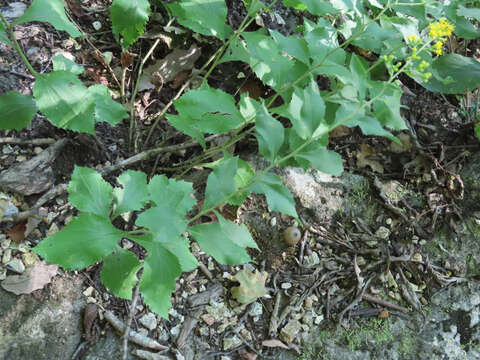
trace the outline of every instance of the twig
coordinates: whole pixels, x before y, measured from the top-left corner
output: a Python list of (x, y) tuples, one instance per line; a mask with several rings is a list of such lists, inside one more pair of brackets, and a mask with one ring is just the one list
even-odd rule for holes
[(208, 280), (213, 280), (213, 276), (211, 272), (208, 269), (202, 262), (197, 262), (199, 263), (199, 267), (202, 272), (210, 279)]
[(6, 137), (4, 138), (0, 138), (0, 144), (7, 144), (28, 145), (48, 145), (52, 144), (56, 142), (56, 140), (52, 138), (48, 138), (28, 139), (23, 139), (10, 137)]
[(281, 291), (278, 291), (276, 295), (274, 308), (271, 317), (269, 325), (269, 332), (270, 336), (275, 336), (279, 324), (278, 319), (278, 314), (280, 305), (281, 295)]
[(139, 288), (138, 283), (135, 289), (133, 299), (130, 308), (130, 310), (125, 329), (123, 337), (123, 360), (127, 360), (128, 358), (128, 342), (129, 332), (136, 308), (136, 304), (138, 299), (139, 292)]
[(33, 80), (36, 78), (33, 76), (28, 74), (24, 74), (10, 69), (4, 67), (0, 67), (0, 71), (5, 72), (7, 72), (17, 76), (31, 80)]
[(173, 101), (178, 99), (182, 94), (185, 89), (190, 85), (191, 79), (191, 78), (184, 83), (177, 93), (164, 107), (161, 111), (147, 118), (146, 122), (150, 121), (155, 118), (156, 119), (149, 131), (146, 139), (144, 144), (144, 148), (148, 146), (151, 136), (152, 135), (154, 130), (163, 116), (173, 104)]
[(308, 230), (305, 230), (304, 233), (303, 237), (301, 241), (300, 251), (299, 258), (299, 263), (302, 264), (303, 264), (303, 260), (304, 254), (305, 245), (308, 235)]
[(360, 303), (366, 290), (367, 290), (371, 282), (375, 276), (373, 276), (368, 279), (363, 287), (359, 292), (359, 293), (355, 298), (345, 309), (340, 312), (338, 319), (338, 324), (341, 325), (342, 323), (343, 317), (346, 312), (352, 309)]
[[(138, 72), (137, 79), (134, 90), (131, 97), (130, 104), (130, 118), (129, 139), (129, 143), (131, 146), (133, 139), (134, 117), (134, 103), (138, 90), (144, 65), (153, 52), (160, 42), (160, 39), (157, 39), (142, 60)], [(122, 77), (122, 84), (123, 82), (123, 75)]]
[(399, 305), (381, 299), (367, 294), (363, 294), (362, 296), (363, 300), (364, 300), (380, 305), (384, 307), (387, 307), (391, 309), (397, 310), (403, 313), (407, 313), (410, 311), (409, 309)]
[(56, 197), (65, 192), (67, 188), (67, 184), (59, 184), (50, 190), (37, 200), (34, 206), (28, 210), (6, 217), (0, 220), (2, 222), (8, 222), (6, 221), (16, 222), (27, 219), (32, 216), (37, 216), (38, 210), (42, 205)]
[[(135, 331), (131, 330), (129, 332), (129, 340), (134, 343), (141, 346), (155, 350), (165, 350), (169, 349), (168, 347), (160, 344), (156, 341), (141, 334)], [(126, 327), (121, 320), (119, 320), (111, 311), (106, 311), (104, 315), (105, 319), (110, 323), (115, 330), (121, 333), (125, 332)]]
[[(104, 167), (98, 171), (103, 175), (107, 174), (138, 162), (146, 160), (157, 155), (161, 153), (168, 152), (174, 152), (182, 150), (199, 145), (197, 141), (194, 140), (180, 144), (173, 145), (151, 149), (139, 153), (110, 166)], [(205, 139), (206, 142), (211, 141), (216, 138), (223, 134), (215, 134), (210, 136)]]

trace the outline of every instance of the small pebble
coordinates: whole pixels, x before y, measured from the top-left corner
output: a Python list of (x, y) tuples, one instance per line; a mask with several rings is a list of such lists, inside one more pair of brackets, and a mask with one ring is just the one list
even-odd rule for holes
[(277, 223), (277, 221), (276, 217), (272, 217), (270, 221), (270, 226), (275, 227)]
[(157, 326), (157, 320), (155, 314), (151, 313), (146, 314), (139, 319), (140, 324), (149, 330), (154, 330)]
[(93, 23), (92, 21), (92, 27), (97, 31), (99, 31), (102, 27), (102, 23), (98, 21), (94, 21)]
[(251, 306), (249, 311), (249, 315), (252, 317), (259, 316), (263, 314), (263, 308), (262, 304), (258, 302), (254, 302)]
[(83, 295), (87, 297), (89, 297), (93, 294), (94, 290), (95, 289), (91, 286), (89, 287), (84, 291), (83, 290)]
[(25, 270), (25, 266), (22, 261), (16, 258), (15, 258), (6, 264), (7, 269), (19, 274), (22, 274)]
[(39, 261), (39, 258), (37, 254), (33, 252), (28, 252), (21, 255), (23, 262), (26, 267), (30, 267), (34, 265), (35, 263)]
[(37, 146), (34, 148), (34, 153), (38, 155), (38, 154), (42, 152), (43, 150), (41, 147)]
[(287, 282), (283, 283), (281, 285), (282, 290), (283, 289), (290, 289), (292, 286), (292, 284)]
[(6, 249), (3, 254), (2, 259), (2, 263), (5, 264), (11, 261), (12, 257), (12, 250), (10, 249)]

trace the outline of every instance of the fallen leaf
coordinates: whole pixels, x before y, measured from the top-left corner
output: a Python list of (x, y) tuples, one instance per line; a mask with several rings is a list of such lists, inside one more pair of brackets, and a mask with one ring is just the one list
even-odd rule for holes
[(172, 83), (172, 87), (173, 89), (177, 89), (179, 87), (187, 80), (190, 75), (192, 71), (190, 70), (186, 70), (179, 72), (175, 77)]
[(412, 146), (411, 139), (410, 135), (405, 133), (401, 133), (396, 136), (400, 140), (401, 144), (392, 141), (390, 145), (390, 151), (397, 153), (409, 152), (412, 150)]
[(242, 93), (247, 92), (249, 96), (250, 97), (256, 100), (257, 100), (261, 97), (263, 93), (262, 84), (259, 80), (253, 79), (248, 79), (241, 87), (239, 91)]
[(268, 275), (267, 272), (252, 272), (250, 269), (246, 268), (237, 273), (233, 278), (233, 280), (240, 282), (240, 286), (236, 287), (232, 287), (232, 296), (239, 302), (243, 304), (247, 304), (253, 302), (257, 299), (267, 294), (265, 287), (265, 282)]
[(385, 319), (389, 317), (389, 313), (387, 309), (385, 309), (381, 311), (378, 315), (379, 318)]
[(130, 66), (133, 62), (133, 60), (137, 55), (126, 50), (121, 53), (121, 64), (123, 68), (126, 68)]
[(262, 346), (267, 347), (279, 347), (285, 349), (289, 349), (289, 347), (285, 344), (279, 340), (273, 339), (268, 339), (270, 340), (265, 340), (262, 342)]
[(238, 353), (239, 354), (241, 359), (244, 360), (256, 360), (258, 355), (257, 354), (252, 352), (248, 352), (242, 349), (243, 350), (239, 350)]
[(38, 262), (33, 266), (29, 268), (21, 275), (13, 275), (9, 276), (0, 284), (4, 289), (17, 295), (24, 294), (28, 294), (36, 290), (41, 289), (47, 284), (51, 282), (51, 280), (57, 273), (58, 266), (54, 265), (47, 265), (44, 261)]
[(192, 70), (196, 61), (199, 57), (201, 53), (201, 49), (193, 45), (188, 50), (176, 49), (163, 59), (158, 61), (154, 64), (146, 68), (141, 76), (138, 91), (155, 88), (155, 86), (151, 81), (154, 73), (158, 73), (157, 76), (161, 76), (163, 84), (165, 84), (175, 79), (176, 76), (181, 72), (187, 70)]
[(25, 238), (25, 234), (27, 221), (23, 221), (15, 225), (10, 229), (8, 230), (7, 234), (12, 241), (16, 243), (18, 243), (22, 242)]
[(340, 125), (333, 129), (329, 134), (329, 138), (331, 139), (345, 136), (350, 135), (351, 131), (352, 130), (348, 127), (343, 125)]
[(369, 158), (377, 154), (376, 153), (375, 149), (371, 146), (367, 144), (360, 144), (360, 150), (356, 153), (357, 161), (357, 166), (361, 168), (369, 166), (374, 172), (383, 173), (384, 171), (383, 166), (376, 160)]

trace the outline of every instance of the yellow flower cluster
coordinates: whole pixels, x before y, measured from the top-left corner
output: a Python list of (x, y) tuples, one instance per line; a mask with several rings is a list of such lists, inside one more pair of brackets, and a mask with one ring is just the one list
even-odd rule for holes
[(440, 40), (436, 42), (432, 47), (433, 52), (438, 56), (442, 55), (443, 51), (443, 44), (444, 44), (442, 40)]
[(443, 37), (447, 37), (451, 35), (454, 29), (454, 25), (449, 23), (448, 19), (443, 18), (438, 21), (439, 22), (429, 24), (429, 36), (435, 39), (438, 39)]
[(452, 23), (451, 25), (448, 20), (442, 17), (438, 22), (429, 24), (429, 36), (437, 41), (433, 45), (431, 49), (437, 56), (443, 55), (443, 46), (445, 43), (445, 38), (451, 35), (455, 27)]
[(419, 44), (421, 42), (421, 38), (420, 40), (419, 36), (415, 35), (408, 35), (408, 37), (407, 37), (410, 43), (415, 44)]

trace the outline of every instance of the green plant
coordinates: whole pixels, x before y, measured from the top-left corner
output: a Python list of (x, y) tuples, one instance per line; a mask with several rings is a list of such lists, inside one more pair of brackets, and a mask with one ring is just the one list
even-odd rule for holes
[[(366, 1), (285, 0), (284, 4), (312, 13), (317, 21), (305, 19), (300, 33), (285, 36), (273, 30), (246, 31), (258, 12), (273, 10), (259, 0), (244, 0), (248, 14), (236, 30), (226, 24), (226, 2), (219, 0), (184, 0), (179, 2), (161, 3), (180, 24), (203, 36), (216, 36), (222, 44), (200, 70), (204, 74), (199, 87), (188, 91), (180, 97), (183, 86), (174, 103), (177, 113), (165, 115), (171, 125), (188, 135), (206, 151), (200, 162), (217, 153), (225, 154), (220, 160), (203, 165), (212, 168), (207, 181), (203, 206), (195, 216), (188, 216), (194, 204), (191, 184), (157, 175), (148, 181), (142, 172), (126, 171), (118, 177), (121, 187), (112, 188), (95, 170), (76, 167), (68, 189), (71, 203), (82, 212), (60, 232), (42, 241), (35, 249), (41, 256), (68, 269), (81, 269), (103, 259), (102, 281), (118, 297), (131, 298), (139, 270), (143, 268), (139, 286), (146, 303), (162, 316), (167, 316), (175, 280), (182, 272), (191, 270), (198, 264), (189, 250), (189, 237), (219, 262), (232, 265), (251, 261), (245, 248), (257, 248), (245, 226), (239, 226), (217, 214), (218, 223), (187, 226), (224, 203), (240, 205), (251, 192), (265, 194), (270, 209), (298, 218), (293, 197), (272, 169), (278, 166), (293, 165), (339, 175), (344, 171), (340, 154), (327, 149), (329, 132), (341, 125), (360, 128), (365, 135), (380, 135), (397, 141), (390, 131), (406, 128), (400, 113), (402, 91), (396, 80), (404, 72), (431, 91), (458, 93), (472, 90), (480, 81), (480, 64), (458, 54), (442, 54), (455, 24), (456, 35), (469, 39), (480, 37), (463, 6), (471, 2), (452, 1), (447, 5), (437, 1), (386, 0)], [(0, 40), (16, 50), (36, 79), (32, 97), (14, 91), (0, 96), (0, 106), (8, 110), (0, 113), (0, 128), (17, 129), (26, 126), (37, 111), (42, 112), (57, 127), (94, 134), (95, 121), (106, 121), (113, 125), (130, 116), (130, 141), (135, 131), (134, 108), (140, 76), (144, 65), (158, 44), (154, 43), (140, 64), (135, 85), (129, 99), (125, 98), (125, 66), (120, 87), (123, 105), (112, 100), (107, 87), (101, 85), (85, 86), (77, 77), (83, 69), (62, 57), (54, 57), (53, 72), (38, 74), (23, 53), (13, 34), (14, 25), (30, 21), (45, 21), (75, 37), (82, 35), (66, 17), (61, 0), (35, 0), (24, 15), (11, 24), (0, 16)], [(232, 95), (208, 85), (209, 76), (219, 64), (231, 61), (241, 61), (248, 64), (257, 77), (274, 92), (270, 98), (255, 100), (243, 94), (238, 102)], [(151, 12), (148, 0), (114, 0), (110, 8), (113, 34), (124, 50), (133, 44), (143, 32)], [(229, 146), (251, 135), (257, 139), (259, 153), (269, 162), (265, 169), (255, 172), (248, 163), (228, 152)], [(119, 230), (111, 223), (119, 214), (137, 211), (136, 231)], [(148, 252), (143, 264), (133, 253), (117, 246), (122, 237), (133, 240)], [(228, 134), (230, 140), (221, 145), (208, 147), (207, 134)], [(154, 150), (131, 156), (129, 165), (163, 150)], [(369, 60), (351, 51), (356, 48), (379, 55)], [(319, 77), (328, 78), (329, 86), (321, 90), (316, 82)], [(187, 171), (199, 163), (196, 159), (183, 165)], [(146, 143), (161, 117), (151, 127)]]

